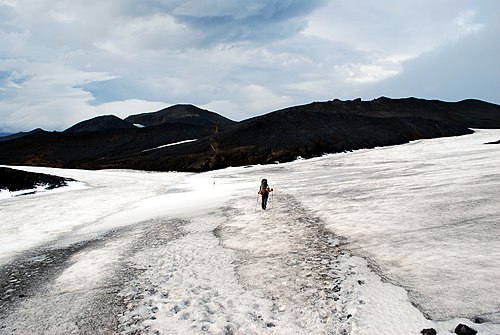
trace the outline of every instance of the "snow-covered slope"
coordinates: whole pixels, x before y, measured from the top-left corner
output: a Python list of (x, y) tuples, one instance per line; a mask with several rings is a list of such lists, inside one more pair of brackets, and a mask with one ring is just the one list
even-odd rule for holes
[[(472, 135), (414, 142), (406, 145), (365, 150), (284, 164), (225, 169), (202, 174), (64, 170), (30, 167), (25, 170), (55, 174), (85, 182), (85, 189), (0, 200), (0, 265), (5, 283), (0, 288), (0, 334), (50, 333), (243, 334), (417, 334), (421, 329), (433, 327), (441, 334), (452, 333), (455, 326), (462, 322), (485, 334), (500, 334), (499, 291), (496, 285), (500, 278), (500, 252), (498, 245), (500, 214), (500, 148), (496, 145), (483, 145), (500, 139), (499, 130), (481, 130)], [(258, 208), (258, 185), (261, 178), (267, 178), (275, 191), (266, 212)]]

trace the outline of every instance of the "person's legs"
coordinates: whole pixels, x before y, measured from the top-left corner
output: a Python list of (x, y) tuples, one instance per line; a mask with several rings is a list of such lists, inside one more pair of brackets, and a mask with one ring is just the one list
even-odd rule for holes
[(262, 196), (262, 209), (264, 209), (265, 210), (267, 205), (268, 195), (267, 193), (263, 193)]

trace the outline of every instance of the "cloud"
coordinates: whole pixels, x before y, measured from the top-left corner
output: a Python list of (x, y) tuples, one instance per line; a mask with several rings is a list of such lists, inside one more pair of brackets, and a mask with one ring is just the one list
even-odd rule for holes
[(26, 129), (26, 125), (31, 128), (37, 123), (46, 127), (57, 129), (64, 127), (69, 123), (77, 121), (79, 116), (86, 116), (80, 112), (88, 109), (89, 104), (93, 99), (93, 95), (77, 86), (91, 82), (108, 80), (114, 77), (105, 73), (83, 71), (59, 64), (31, 62), (23, 59), (20, 60), (8, 60), (0, 61), (0, 71), (7, 74), (0, 80), (0, 121), (4, 126), (4, 130)]
[[(466, 8), (463, 1), (445, 0), (437, 3), (429, 0), (415, 2), (411, 1), (386, 1), (382, 3), (372, 0), (364, 1), (362, 6), (359, 1), (338, 0), (330, 2), (328, 6), (318, 11), (303, 34), (339, 43), (343, 43), (354, 49), (360, 50), (367, 56), (364, 62), (346, 62), (337, 65), (338, 70), (343, 72), (347, 81), (352, 81), (362, 84), (382, 81), (397, 75), (403, 71), (403, 66), (409, 59), (414, 59), (473, 34), (480, 32), (486, 25), (477, 21), (477, 9)], [(490, 6), (495, 7), (491, 2)]]
[(154, 112), (173, 104), (166, 103), (164, 102), (148, 101), (137, 99), (131, 99), (127, 100), (117, 100), (112, 102), (104, 103), (94, 107), (94, 111), (95, 115), (114, 115), (124, 119), (128, 116), (139, 113), (144, 112)]
[[(234, 0), (142, 0), (77, 1), (49, 0), (0, 0), (0, 130), (29, 130), (36, 127), (61, 130), (83, 119), (114, 110), (144, 112), (162, 104), (187, 103), (208, 107), (230, 118), (240, 119), (296, 104), (336, 98), (419, 95), (423, 97), (442, 98), (478, 97), (499, 103), (492, 93), (499, 85), (494, 75), (498, 73), (497, 49), (499, 6), (496, 0), (473, 2), (463, 0), (423, 1), (329, 0), (258, 0), (254, 1)], [(471, 80), (457, 80), (456, 72), (465, 73)]]
[(210, 110), (223, 111), (232, 119), (238, 121), (262, 114), (288, 106), (293, 103), (293, 99), (290, 97), (285, 95), (281, 95), (266, 87), (257, 85), (250, 85), (243, 87), (236, 86), (229, 89), (230, 91), (231, 100), (216, 100), (200, 106)]
[(100, 83), (115, 80), (116, 77), (107, 73), (83, 71), (59, 64), (30, 62), (26, 60), (0, 61), (0, 68), (5, 75), (0, 77), (0, 122), (3, 126), (2, 131), (13, 132), (21, 130), (28, 130), (38, 127), (42, 127), (49, 130), (55, 129), (62, 130), (75, 123), (98, 115), (111, 114), (122, 117), (142, 111), (154, 111), (163, 107), (168, 104), (164, 102), (146, 101), (138, 99), (126, 99), (94, 104), (95, 96), (82, 87), (91, 83)]
[(495, 103), (500, 103), (498, 94), (500, 86), (500, 64), (497, 59), (500, 52), (500, 45), (491, 42), (499, 35), (500, 26), (498, 22), (480, 30), (473, 30), (467, 36), (450, 42), (432, 51), (403, 63), (403, 70), (396, 76), (376, 85), (365, 87), (364, 96), (373, 97), (387, 94), (396, 97), (404, 97), (413, 96), (455, 101), (470, 98), (480, 99)]
[(249, 2), (241, 0), (235, 1), (211, 1), (202, 2), (196, 1), (185, 1), (171, 12), (177, 20), (186, 24), (195, 30), (203, 32), (202, 46), (223, 43), (240, 43), (248, 41), (253, 42), (271, 41), (292, 36), (303, 30), (307, 24), (307, 15), (325, 3), (323, 0), (312, 0), (308, 1), (294, 0), (262, 0)]

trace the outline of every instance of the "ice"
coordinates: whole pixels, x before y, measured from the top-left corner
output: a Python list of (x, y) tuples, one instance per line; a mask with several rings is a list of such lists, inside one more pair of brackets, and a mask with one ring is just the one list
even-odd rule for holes
[[(121, 309), (116, 311), (117, 332), (124, 334), (396, 334), (417, 334), (424, 328), (435, 328), (439, 334), (450, 333), (461, 322), (485, 334), (500, 334), (499, 293), (496, 283), (500, 281), (500, 252), (498, 245), (500, 214), (500, 148), (496, 145), (483, 145), (500, 137), (500, 130), (478, 130), (473, 135), (417, 141), (405, 145), (356, 151), (282, 164), (232, 168), (200, 174), (182, 173), (153, 173), (134, 171), (89, 171), (22, 167), (26, 170), (69, 177), (84, 183), (87, 188), (22, 196), (0, 200), (0, 266), (14, 264), (21, 255), (44, 248), (60, 248), (84, 241), (91, 241), (69, 257), (65, 266), (40, 293), (35, 293), (4, 319), (5, 330), (14, 335), (41, 329), (57, 332), (82, 332), (83, 315), (98, 315), (93, 323), (106, 322), (107, 313), (94, 314), (95, 301), (110, 301)], [(259, 210), (257, 191), (261, 178), (267, 178), (273, 190), (267, 211)], [(53, 303), (44, 313), (39, 313), (46, 300)]]

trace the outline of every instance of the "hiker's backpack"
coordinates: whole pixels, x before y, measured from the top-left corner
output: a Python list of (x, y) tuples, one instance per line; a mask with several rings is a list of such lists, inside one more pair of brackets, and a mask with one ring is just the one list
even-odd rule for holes
[(266, 189), (267, 187), (267, 179), (262, 179), (261, 183), (260, 181), (260, 187), (261, 185), (263, 189)]
[(268, 179), (262, 179), (261, 184), (261, 190), (262, 192), (266, 192), (267, 190), (268, 185), (267, 180)]

